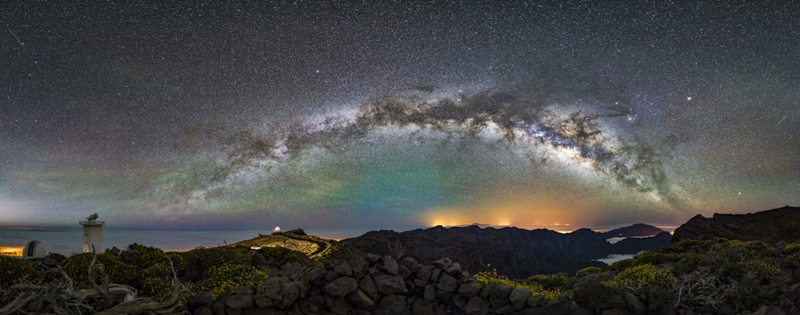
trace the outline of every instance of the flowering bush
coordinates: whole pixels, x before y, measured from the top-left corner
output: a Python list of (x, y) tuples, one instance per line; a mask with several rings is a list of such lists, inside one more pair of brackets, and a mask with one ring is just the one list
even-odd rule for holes
[(530, 290), (535, 295), (543, 295), (547, 299), (552, 299), (560, 296), (562, 292), (557, 289), (546, 289), (541, 285), (511, 280), (505, 276), (499, 275), (495, 269), (492, 271), (480, 272), (474, 275), (474, 278), (484, 286), (495, 283), (508, 285), (517, 288), (524, 288)]
[(660, 269), (650, 264), (644, 264), (629, 268), (619, 273), (611, 280), (601, 283), (610, 287), (615, 287), (631, 291), (647, 286), (659, 286), (665, 288), (671, 288), (676, 281), (675, 277), (672, 274), (665, 270)]

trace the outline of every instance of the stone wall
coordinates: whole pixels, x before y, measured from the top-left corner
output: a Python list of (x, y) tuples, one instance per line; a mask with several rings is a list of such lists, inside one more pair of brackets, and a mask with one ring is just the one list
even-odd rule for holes
[(478, 282), (458, 264), (446, 258), (437, 261), (431, 266), (423, 265), (408, 257), (398, 262), (389, 256), (368, 255), (366, 260), (356, 265), (345, 263), (329, 262), (323, 267), (313, 269), (303, 275), (297, 275), (290, 278), (272, 278), (255, 287), (240, 287), (230, 294), (224, 294), (213, 301), (209, 292), (190, 297), (188, 301), (189, 311), (197, 315), (280, 314), (453, 314), (561, 314), (592, 314), (577, 306), (569, 299), (563, 298), (546, 301), (542, 295), (534, 295), (528, 290), (500, 284), (485, 286)]

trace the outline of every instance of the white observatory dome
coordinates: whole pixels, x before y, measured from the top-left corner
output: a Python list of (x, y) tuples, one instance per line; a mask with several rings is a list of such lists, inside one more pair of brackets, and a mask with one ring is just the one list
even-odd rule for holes
[(24, 248), (22, 254), (22, 258), (44, 258), (47, 254), (45, 249), (41, 242), (37, 240), (31, 240)]

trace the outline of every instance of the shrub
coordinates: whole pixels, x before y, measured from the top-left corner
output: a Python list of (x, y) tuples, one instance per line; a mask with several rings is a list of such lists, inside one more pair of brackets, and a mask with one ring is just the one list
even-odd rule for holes
[(674, 284), (676, 280), (672, 274), (666, 271), (649, 264), (643, 264), (626, 269), (615, 276), (612, 280), (601, 283), (607, 286), (620, 288), (631, 291), (646, 286), (659, 286), (665, 288), (670, 288)]
[[(136, 269), (134, 266), (127, 264), (119, 257), (111, 253), (105, 252), (97, 255), (97, 261), (104, 265), (106, 274), (108, 275), (110, 283), (127, 284), (135, 284), (138, 280)], [(65, 271), (69, 275), (71, 280), (76, 284), (89, 284), (88, 278), (89, 266), (92, 260), (92, 253), (73, 254), (63, 262)]]
[(784, 250), (788, 253), (793, 254), (800, 253), (800, 241), (784, 245)]
[(576, 272), (576, 277), (581, 278), (591, 274), (595, 274), (603, 271), (603, 269), (598, 267), (590, 266), (592, 267), (587, 267), (580, 270)]
[(12, 285), (25, 282), (37, 277), (33, 261), (2, 255), (0, 255), (0, 288), (6, 288)]
[(532, 284), (537, 284), (542, 286), (546, 290), (558, 290), (568, 288), (571, 281), (565, 274), (561, 273), (554, 274), (548, 274), (550, 275), (543, 274), (535, 275), (528, 278), (525, 282)]
[(172, 293), (172, 280), (173, 276), (172, 269), (169, 264), (159, 262), (146, 269), (142, 273), (142, 285), (143, 293), (151, 297), (157, 301), (162, 301), (170, 297)]
[(678, 275), (682, 275), (689, 272), (696, 270), (700, 267), (709, 265), (711, 263), (711, 259), (707, 255), (694, 253), (686, 253), (677, 255), (678, 260), (676, 263), (670, 264), (670, 268), (673, 274)]
[(238, 265), (227, 263), (220, 266), (212, 267), (209, 271), (210, 277), (190, 287), (193, 292), (203, 292), (208, 291), (212, 293), (214, 300), (221, 294), (227, 291), (231, 291), (240, 286), (255, 286), (267, 280), (268, 276), (254, 267), (249, 265)]
[(656, 252), (645, 252), (637, 255), (632, 258), (631, 266), (648, 264), (656, 266), (659, 265), (677, 262), (681, 259), (678, 255)]
[(561, 295), (561, 291), (557, 289), (545, 289), (542, 285), (510, 280), (510, 279), (497, 273), (496, 268), (492, 271), (480, 272), (474, 275), (474, 278), (484, 286), (492, 284), (503, 284), (518, 288), (524, 288), (530, 290), (535, 295), (543, 295), (547, 299), (552, 299)]

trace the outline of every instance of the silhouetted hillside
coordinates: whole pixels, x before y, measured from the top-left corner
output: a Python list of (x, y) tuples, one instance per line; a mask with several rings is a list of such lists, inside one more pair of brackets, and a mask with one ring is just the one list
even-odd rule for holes
[(606, 239), (617, 237), (645, 237), (654, 236), (660, 233), (665, 232), (663, 230), (651, 225), (640, 223), (638, 223), (633, 225), (611, 230), (606, 232), (602, 233)]
[(748, 214), (714, 214), (712, 218), (706, 218), (700, 215), (694, 217), (674, 231), (672, 242), (678, 242), (682, 240), (709, 240), (718, 237), (746, 241), (759, 240), (771, 244), (781, 241), (792, 242), (800, 240), (800, 208), (796, 207), (785, 206), (785, 207)]
[(566, 234), (544, 229), (530, 230), (508, 227), (499, 229), (491, 228), (482, 229), (476, 226), (446, 228), (439, 226), (428, 229), (419, 229), (400, 233), (386, 230), (369, 232), (357, 238), (348, 239), (341, 241), (364, 252), (391, 256), (397, 259), (406, 256), (411, 256), (426, 264), (446, 256), (461, 263), (463, 268), (473, 273), (494, 268), (500, 273), (512, 277), (527, 277), (534, 274), (562, 272), (573, 273), (578, 270), (590, 266), (603, 266), (602, 263), (590, 260), (606, 257), (610, 254), (636, 252), (658, 248), (669, 243), (669, 233), (652, 238), (642, 238), (612, 245), (607, 242), (603, 233), (598, 233), (588, 229), (582, 229)]

